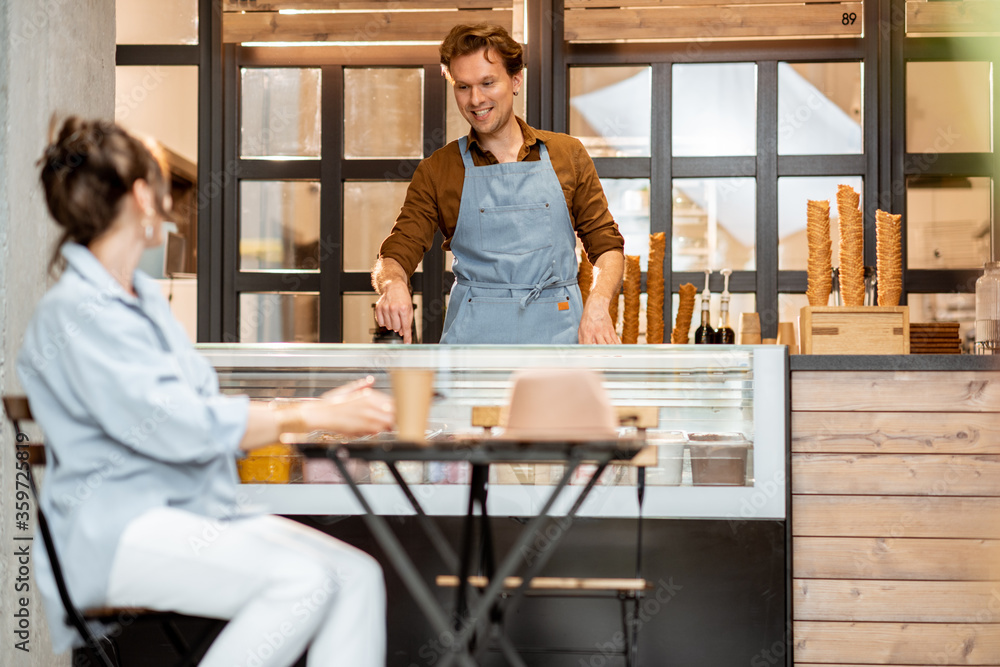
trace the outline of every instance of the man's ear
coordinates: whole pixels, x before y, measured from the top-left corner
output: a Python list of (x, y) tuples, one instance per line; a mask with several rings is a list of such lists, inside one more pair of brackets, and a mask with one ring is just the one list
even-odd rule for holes
[(513, 90), (519, 90), (523, 83), (524, 73), (523, 69), (511, 77), (513, 85)]

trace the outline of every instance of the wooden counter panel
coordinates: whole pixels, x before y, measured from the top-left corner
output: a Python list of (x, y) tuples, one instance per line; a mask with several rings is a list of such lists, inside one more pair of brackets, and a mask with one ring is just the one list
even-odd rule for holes
[[(795, 579), (793, 587), (794, 620), (815, 621), (846, 621), (928, 623), (983, 623), (1000, 622), (1000, 587), (996, 582), (882, 581), (808, 579)], [(996, 611), (990, 611), (991, 600)], [(1000, 634), (1000, 624), (995, 627)]]
[(907, 33), (938, 33), (969, 32), (978, 33), (987, 32), (994, 34), (1000, 33), (1000, 7), (995, 0), (954, 0), (947, 2), (916, 2), (909, 0), (906, 5), (907, 18), (906, 23)]
[(988, 580), (995, 576), (992, 563), (1000, 563), (1000, 540), (955, 539), (798, 537), (794, 542), (793, 569), (794, 577), (809, 579), (867, 579), (945, 581), (977, 581)]
[[(774, 37), (780, 36), (795, 37), (820, 35), (843, 36), (860, 36), (862, 32), (862, 3), (845, 3), (744, 5), (702, 6), (596, 9), (569, 9), (565, 11), (564, 36), (567, 41), (655, 40), (693, 38)], [(842, 16), (854, 12), (856, 20), (845, 25)]]
[(843, 537), (944, 538), (1000, 539), (1000, 498), (909, 496), (823, 496), (795, 495), (792, 500), (792, 527), (794, 536)]
[(797, 371), (792, 374), (792, 411), (853, 412), (1000, 412), (1000, 372), (855, 372)]
[[(726, 0), (564, 0), (564, 8), (569, 9), (587, 9), (633, 7), (663, 7), (687, 5), (722, 5), (776, 4), (789, 1), (787, 0)], [(801, 4), (820, 3), (828, 2), (832, 0), (796, 0)]]
[[(401, 3), (397, 0), (254, 0), (250, 3), (246, 0), (224, 0), (224, 11), (229, 12), (252, 11), (277, 11), (290, 9), (305, 10), (359, 10), (363, 9), (380, 10), (389, 10), (401, 8)], [(513, 0), (411, 0), (407, 3), (413, 8), (467, 9), (472, 8), (484, 9), (512, 7)]]
[(223, 20), (223, 43), (279, 41), (330, 42), (343, 41), (354, 42), (373, 41), (440, 41), (452, 26), (458, 23), (475, 23), (489, 21), (502, 25), (509, 31), (512, 27), (512, 13), (474, 10), (451, 11), (315, 14), (281, 14), (270, 12), (225, 13)]
[(1000, 665), (1000, 625), (990, 624), (912, 623), (872, 623), (797, 621), (793, 623), (794, 651), (797, 664), (816, 662), (829, 663), (895, 665)]
[(1000, 455), (862, 454), (792, 454), (792, 494), (974, 496), (1000, 496)]
[(1000, 413), (963, 413), (959, 414), (935, 412), (921, 413), (895, 412), (876, 413), (862, 412), (792, 412), (792, 451), (802, 453), (979, 454), (1000, 454)]

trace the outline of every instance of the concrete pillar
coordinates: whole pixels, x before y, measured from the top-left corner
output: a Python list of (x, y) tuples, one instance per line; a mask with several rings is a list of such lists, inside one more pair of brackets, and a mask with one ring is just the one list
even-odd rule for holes
[[(113, 118), (115, 75), (115, 0), (0, 0), (0, 389), (5, 393), (20, 391), (14, 364), (24, 331), (37, 302), (50, 284), (48, 263), (57, 234), (57, 227), (47, 214), (35, 164), (46, 143), (51, 114)], [(53, 657), (39, 599), (33, 585), (28, 593), (14, 591), (17, 564), (12, 557), (16, 536), (30, 535), (34, 530), (18, 531), (15, 521), (15, 464), (12, 429), (4, 422), (0, 448), (0, 634), (0, 665), (7, 667), (53, 667), (70, 664), (70, 654)], [(19, 597), (29, 597), (29, 653), (15, 648), (15, 613), (19, 608)], [(32, 548), (42, 549), (40, 539)]]

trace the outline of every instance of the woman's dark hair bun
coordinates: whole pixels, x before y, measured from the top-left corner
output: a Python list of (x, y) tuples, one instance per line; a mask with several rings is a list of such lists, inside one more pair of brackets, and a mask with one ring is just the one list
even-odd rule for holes
[(52, 216), (64, 230), (53, 257), (53, 267), (58, 261), (60, 246), (69, 241), (87, 245), (106, 231), (118, 216), (124, 198), (130, 193), (135, 182), (141, 179), (150, 184), (156, 194), (158, 212), (165, 217), (164, 203), (169, 192), (169, 175), (160, 150), (154, 145), (148, 145), (113, 122), (102, 120), (87, 120), (73, 116), (66, 118), (58, 132), (54, 133), (39, 162), (47, 206)]

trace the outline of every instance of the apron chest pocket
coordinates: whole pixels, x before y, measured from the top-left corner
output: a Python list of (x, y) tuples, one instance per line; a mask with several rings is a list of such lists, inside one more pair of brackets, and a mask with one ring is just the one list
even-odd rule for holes
[(490, 252), (508, 254), (525, 254), (551, 246), (552, 240), (548, 235), (550, 231), (551, 206), (547, 203), (539, 203), (479, 208), (479, 227), (481, 248)]

